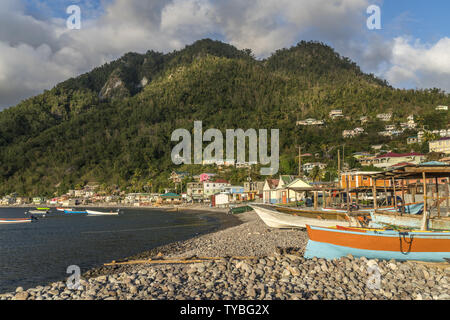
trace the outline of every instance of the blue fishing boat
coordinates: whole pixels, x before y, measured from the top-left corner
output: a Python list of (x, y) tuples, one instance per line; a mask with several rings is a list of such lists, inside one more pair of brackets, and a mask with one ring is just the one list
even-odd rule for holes
[[(394, 226), (402, 228), (415, 229), (422, 229), (423, 219), (422, 215), (412, 214), (406, 214), (400, 215), (397, 213), (386, 213), (370, 212), (371, 218), (371, 222), (369, 223), (369, 227), (376, 228), (382, 228), (388, 226)], [(428, 230), (441, 230), (446, 231), (450, 230), (450, 217), (434, 217), (428, 219), (426, 226)]]
[(80, 211), (68, 210), (64, 210), (64, 213), (67, 214), (85, 214), (88, 212), (84, 211)]
[[(396, 207), (386, 208), (380, 208), (379, 210), (383, 211), (394, 212), (404, 213), (407, 214), (419, 215), (423, 213), (424, 205), (423, 201), (420, 203), (406, 204), (404, 207), (400, 205)], [(372, 208), (371, 212), (375, 211)]]
[(414, 260), (434, 262), (445, 262), (445, 259), (450, 257), (450, 232), (439, 232), (413, 231), (409, 232), (390, 230), (374, 230), (358, 228), (334, 227), (336, 228), (319, 227), (307, 225), (309, 240), (305, 252), (304, 257), (310, 259), (314, 257), (327, 259), (330, 260), (347, 256), (349, 253), (355, 257), (365, 257), (371, 259), (394, 260)]

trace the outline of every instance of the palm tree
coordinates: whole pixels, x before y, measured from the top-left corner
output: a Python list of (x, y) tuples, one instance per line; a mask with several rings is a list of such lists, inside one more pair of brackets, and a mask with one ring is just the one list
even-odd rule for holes
[(322, 175), (321, 173), (321, 169), (317, 166), (316, 166), (311, 170), (310, 174), (310, 178), (311, 178), (313, 182), (319, 181)]

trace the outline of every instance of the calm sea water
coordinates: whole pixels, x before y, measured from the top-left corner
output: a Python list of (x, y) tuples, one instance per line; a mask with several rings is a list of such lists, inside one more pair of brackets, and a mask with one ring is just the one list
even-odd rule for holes
[[(210, 232), (219, 228), (221, 223), (219, 218), (213, 214), (204, 212), (193, 213), (138, 209), (123, 209), (122, 214), (118, 216), (90, 217), (78, 214), (68, 215), (60, 214), (50, 215), (36, 222), (26, 224), (6, 225), (0, 225), (0, 293), (12, 291), (19, 286), (27, 288), (65, 279), (69, 276), (66, 272), (68, 265), (78, 265), (83, 272), (107, 262), (127, 257), (165, 244), (190, 238), (195, 235)], [(26, 209), (17, 208), (0, 208), (0, 218), (24, 218)]]

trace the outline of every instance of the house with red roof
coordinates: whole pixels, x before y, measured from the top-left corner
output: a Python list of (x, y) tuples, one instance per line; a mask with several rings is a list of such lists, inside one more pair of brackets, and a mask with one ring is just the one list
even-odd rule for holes
[(277, 198), (277, 192), (276, 188), (278, 187), (279, 183), (279, 179), (266, 179), (263, 190), (263, 202), (266, 203), (277, 203), (278, 199)]
[(370, 161), (375, 167), (382, 168), (386, 168), (403, 163), (415, 164), (416, 165), (426, 160), (426, 154), (417, 153), (413, 152), (414, 153), (408, 153), (402, 154), (389, 152), (385, 154), (379, 155), (375, 157)]
[(450, 154), (450, 137), (444, 137), (437, 140), (429, 142), (429, 146), (430, 152), (435, 152), (447, 154)]

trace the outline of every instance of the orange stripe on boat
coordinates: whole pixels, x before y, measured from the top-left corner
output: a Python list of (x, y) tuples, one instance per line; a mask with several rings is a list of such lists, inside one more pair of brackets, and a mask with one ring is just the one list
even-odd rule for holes
[(399, 233), (396, 235), (383, 236), (370, 233), (363, 233), (358, 230), (360, 234), (352, 233), (354, 231), (344, 232), (334, 229), (325, 230), (317, 229), (312, 229), (308, 224), (307, 229), (310, 240), (320, 242), (341, 246), (365, 250), (388, 251), (428, 252), (446, 252), (450, 251), (450, 243), (449, 239), (423, 238), (418, 237), (412, 233), (407, 233), (404, 237)]

